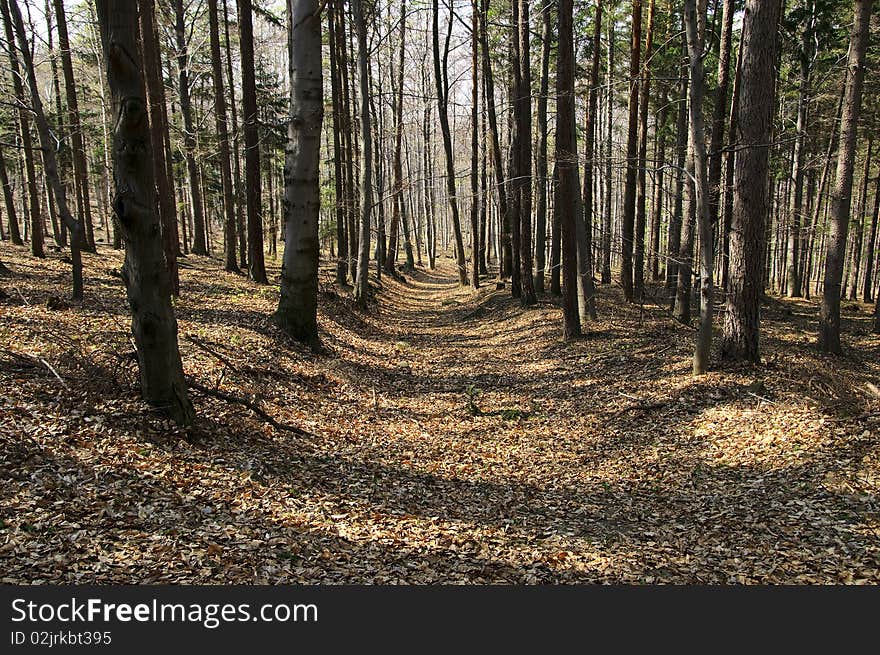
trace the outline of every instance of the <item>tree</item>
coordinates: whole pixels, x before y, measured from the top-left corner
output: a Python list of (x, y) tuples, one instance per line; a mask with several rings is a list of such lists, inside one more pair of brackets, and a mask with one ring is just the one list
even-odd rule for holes
[(72, 143), (76, 195), (81, 199), (82, 214), (80, 218), (85, 228), (86, 247), (92, 252), (96, 250), (91, 209), (90, 188), (88, 179), (86, 155), (74, 74), (65, 12), (63, 0), (53, 0), (58, 33), (59, 45), (65, 87), (69, 129)]
[(365, 19), (362, 0), (352, 0), (352, 9), (356, 32), (358, 49), (357, 61), (359, 84), (361, 143), (361, 160), (363, 168), (361, 179), (361, 201), (358, 246), (358, 256), (355, 283), (355, 298), (362, 307), (366, 306), (369, 291), (370, 221), (372, 206), (372, 143), (371, 120), (369, 102), (370, 93), (369, 72), (367, 59), (368, 49)]
[[(467, 286), (468, 282), (456, 190), (455, 169), (451, 136), (448, 117), (448, 94), (449, 86), (447, 77), (446, 55), (441, 63), (439, 43), (439, 17), (438, 0), (432, 0), (432, 40), (434, 60), (434, 74), (438, 100), (438, 111), (443, 142), (446, 166), (446, 180), (448, 199), (452, 220), (456, 251), (456, 259), (460, 286)], [(450, 16), (450, 30), (452, 21)], [(448, 55), (448, 48), (444, 54)]]
[(9, 179), (7, 171), (7, 166), (2, 146), (0, 142), (0, 185), (3, 189), (4, 201), (8, 221), (10, 237), (11, 242), (15, 245), (23, 246), (23, 241), (21, 237), (15, 205), (13, 187)]
[[(199, 171), (195, 158), (196, 138), (190, 96), (190, 82), (189, 78), (190, 58), (187, 41), (183, 0), (173, 0), (174, 20), (174, 29), (176, 41), (176, 54), (178, 73), (178, 96), (183, 123), (183, 140), (190, 195), (193, 224), (193, 236), (192, 253), (198, 255), (208, 255), (204, 206), (201, 190)], [(218, 58), (219, 56), (219, 34), (218, 36)]]
[(262, 196), (259, 135), (258, 126), (259, 117), (256, 92), (253, 28), (253, 9), (251, 0), (238, 0), (238, 21), (241, 57), (242, 95), (242, 116), (244, 132), (248, 249), (248, 271), (250, 279), (261, 284), (268, 283), (264, 260)]
[(734, 166), (733, 195), (733, 211), (731, 220), (729, 274), (726, 314), (721, 342), (722, 357), (760, 362), (759, 340), (760, 302), (763, 291), (762, 274), (762, 246), (768, 210), (768, 201), (769, 144), (775, 100), (774, 62), (776, 58), (777, 25), (781, 9), (781, 0), (747, 0), (744, 22), (736, 141), (738, 148)]
[(831, 197), (830, 231), (827, 242), (823, 295), (820, 306), (819, 333), (818, 344), (823, 351), (834, 354), (841, 354), (840, 333), (840, 311), (841, 285), (850, 214), (857, 132), (861, 102), (872, 0), (854, 0), (854, 20), (851, 33), (847, 69), (848, 73), (840, 126), (840, 145), (838, 153), (836, 177)]
[(534, 285), (536, 292), (543, 293), (545, 284), (547, 211), (547, 176), (548, 172), (547, 149), (548, 138), (547, 129), (547, 106), (549, 86), (549, 70), (552, 36), (552, 0), (544, 0), (541, 11), (542, 24), (541, 39), (542, 43), (541, 60), (541, 68), (537, 106), (538, 148), (536, 163), (536, 172), (537, 182), (535, 248), (535, 268)]
[(650, 72), (655, 16), (655, 0), (649, 0), (648, 17), (641, 76), (638, 82), (639, 89), (638, 112), (639, 116), (638, 133), (638, 165), (636, 199), (634, 255), (633, 266), (633, 292), (636, 298), (642, 299), (644, 295), (645, 247), (647, 191), (647, 154), (649, 99), (651, 79)]
[(479, 84), (478, 47), (479, 33), (477, 0), (472, 0), (471, 11), (471, 121), (471, 163), (470, 178), (472, 199), (470, 216), (472, 245), (471, 282), (474, 289), (479, 288), (480, 258), (480, 242), (479, 215), (481, 203), (479, 185)]
[[(7, 0), (0, 0), (0, 10), (7, 25), (14, 25), (24, 70), (27, 75), (31, 98), (31, 106), (36, 124), (43, 156), (44, 170), (50, 193), (53, 194), (59, 213), (64, 223), (71, 233), (72, 297), (76, 300), (83, 300), (83, 285), (81, 251), (84, 238), (82, 223), (74, 218), (68, 208), (65, 190), (60, 180), (54, 145), (40, 95), (34, 65), (26, 36), (26, 32), (20, 11), (15, 0), (7, 4)], [(9, 51), (14, 51), (14, 41), (9, 41)], [(42, 220), (38, 228), (42, 232)]]
[(299, 340), (314, 345), (318, 342), (317, 320), (318, 264), (319, 255), (318, 226), (320, 205), (319, 170), (321, 133), (323, 118), (323, 85), (321, 61), (321, 15), (317, 0), (287, 0), (290, 85), (290, 120), (288, 126), (288, 142), (284, 175), (285, 185), (283, 207), (286, 237), (281, 276), (281, 295), (275, 319), (285, 332)]
[(689, 84), (690, 134), (694, 164), (694, 201), (700, 244), (700, 321), (693, 361), (693, 371), (696, 376), (707, 371), (712, 338), (714, 246), (713, 224), (709, 204), (708, 164), (704, 136), (703, 100), (704, 86), (703, 54), (705, 27), (705, 0), (685, 0), (685, 21), (690, 63), (689, 68)]
[(519, 64), (518, 85), (514, 108), (519, 149), (518, 162), (519, 215), (520, 221), (519, 239), (520, 251), (520, 279), (522, 287), (521, 303), (524, 307), (537, 303), (533, 278), (532, 229), (532, 135), (531, 112), (531, 88), (529, 0), (514, 0), (519, 2), (518, 46)]
[(191, 425), (195, 413), (188, 397), (177, 341), (177, 324), (171, 304), (169, 276), (164, 259), (152, 166), (152, 143), (149, 133), (143, 66), (138, 47), (138, 6), (136, 0), (113, 0), (97, 0), (97, 10), (103, 48), (107, 65), (107, 79), (117, 120), (113, 137), (115, 193), (113, 207), (125, 240), (125, 257), (123, 277), (132, 314), (132, 330), (137, 350), (142, 397), (181, 425)]
[(632, 0), (632, 42), (631, 46), (628, 113), (627, 148), (626, 154), (627, 162), (621, 233), (622, 242), (621, 283), (626, 301), (632, 302), (634, 298), (633, 279), (633, 255), (635, 224), (636, 196), (636, 186), (638, 170), (638, 118), (642, 4), (641, 0)]
[(574, 78), (573, 18), (572, 0), (559, 0), (558, 5), (557, 95), (556, 158), (558, 173), (558, 185), (556, 210), (560, 215), (562, 230), (562, 262), (564, 337), (569, 340), (580, 336), (581, 332), (577, 298), (577, 245), (576, 241), (577, 199), (579, 192), (577, 180), (577, 154), (575, 133)]
[(235, 205), (227, 122), (226, 102), (220, 50), (218, 9), (217, 0), (208, 0), (209, 30), (214, 98), (215, 124), (218, 137), (218, 153), (221, 171), (221, 179), (225, 217), (224, 226), (224, 249), (225, 271), (239, 273), (240, 271), (236, 258), (236, 228)]
[(138, 0), (140, 28), (140, 40), (143, 56), (145, 82), (148, 105), (149, 133), (151, 141), (153, 174), (158, 194), (158, 202), (165, 264), (168, 270), (171, 293), (175, 296), (179, 294), (179, 275), (177, 261), (179, 247), (173, 173), (167, 129), (168, 121), (164, 84), (161, 78), (161, 57), (154, 17), (154, 0)]
[[(28, 193), (28, 213), (30, 218), (31, 254), (35, 257), (44, 258), (42, 219), (40, 209), (40, 199), (37, 184), (30, 127), (30, 118), (23, 85), (23, 79), (15, 46), (15, 37), (13, 33), (13, 22), (9, 9), (10, 5), (14, 12), (18, 11), (16, 0), (0, 0), (8, 46), (8, 52), (15, 102), (18, 108), (18, 123), (22, 149), (24, 153), (26, 177)], [(24, 48), (29, 51), (22, 56), (29, 56), (30, 51), (26, 43)]]

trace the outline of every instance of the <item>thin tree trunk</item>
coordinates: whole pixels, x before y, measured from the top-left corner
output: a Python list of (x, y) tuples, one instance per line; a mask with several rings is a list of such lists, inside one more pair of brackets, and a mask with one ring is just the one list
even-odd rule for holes
[[(41, 258), (45, 256), (43, 245), (43, 232), (39, 193), (37, 186), (32, 140), (30, 130), (30, 121), (23, 83), (23, 79), (15, 46), (15, 38), (13, 34), (13, 20), (9, 13), (10, 5), (15, 13), (19, 12), (16, 0), (12, 0), (7, 6), (7, 0), (2, 0), (3, 17), (8, 46), (8, 53), (15, 100), (18, 106), (18, 122), (22, 148), (24, 155), (28, 201), (30, 234), (31, 254), (35, 257)], [(30, 57), (30, 49), (26, 43), (22, 48), (22, 57), (26, 59)], [(36, 89), (32, 89), (30, 94), (37, 93)], [(29, 228), (26, 221), (25, 232)], [(22, 23), (22, 33), (24, 28)]]
[(867, 247), (865, 262), (865, 274), (862, 295), (863, 302), (868, 303), (872, 301), (873, 297), (873, 271), (875, 263), (874, 258), (877, 238), (878, 226), (878, 216), (880, 216), (880, 173), (875, 177), (874, 200), (873, 209), (871, 217), (871, 225)]
[(868, 138), (868, 144), (861, 184), (859, 204), (853, 226), (853, 239), (851, 275), (851, 281), (849, 287), (849, 300), (856, 301), (861, 270), (862, 257), (864, 222), (863, 218), (866, 213), (868, 185), (874, 140), (874, 136), (872, 132)]
[(236, 228), (235, 205), (227, 124), (226, 103), (220, 48), (217, 0), (208, 0), (210, 50), (211, 54), (214, 97), (215, 123), (217, 132), (225, 219), (224, 225), (225, 251), (225, 271), (240, 273), (236, 257)]
[(709, 204), (708, 164), (704, 136), (703, 100), (704, 86), (703, 56), (705, 27), (705, 0), (685, 0), (685, 18), (690, 64), (689, 104), (690, 108), (690, 129), (693, 152), (695, 177), (694, 184), (694, 199), (700, 245), (700, 320), (693, 360), (693, 375), (703, 375), (708, 368), (712, 337), (714, 249), (713, 224)]
[(471, 169), (470, 173), (471, 193), (471, 209), (470, 214), (472, 245), (471, 282), (474, 289), (479, 288), (480, 258), (480, 244), (479, 213), (481, 204), (479, 191), (479, 84), (478, 61), (478, 47), (479, 31), (478, 16), (479, 12), (477, 0), (472, 0), (471, 9), (471, 120)]
[(540, 80), (537, 106), (538, 148), (536, 167), (537, 186), (535, 248), (535, 268), (534, 285), (536, 292), (543, 293), (545, 285), (547, 215), (547, 176), (548, 172), (547, 153), (547, 108), (549, 85), (549, 70), (552, 36), (552, 0), (545, 0), (542, 4), (542, 26), (541, 39), (542, 43)]
[(13, 187), (8, 177), (6, 161), (3, 154), (2, 144), (0, 144), (0, 184), (3, 188), (4, 200), (8, 221), (10, 238), (11, 244), (20, 246), (24, 244), (21, 237), (15, 205)]
[(558, 0), (558, 41), (556, 90), (557, 96), (556, 158), (559, 179), (555, 211), (559, 213), (562, 230), (562, 261), (564, 337), (569, 340), (581, 335), (577, 298), (577, 252), (576, 233), (578, 184), (577, 179), (577, 154), (575, 133), (573, 22), (573, 11), (572, 0)]
[(358, 259), (355, 289), (355, 296), (361, 307), (366, 306), (368, 298), (368, 285), (370, 246), (370, 220), (372, 205), (372, 145), (371, 120), (369, 106), (369, 75), (367, 59), (368, 49), (365, 18), (363, 12), (362, 0), (351, 0), (357, 39), (358, 53), (357, 57), (360, 97), (361, 159), (362, 163), (360, 233), (358, 243)]
[(633, 260), (636, 204), (636, 192), (638, 169), (638, 118), (642, 7), (642, 0), (632, 0), (632, 33), (630, 63), (627, 144), (627, 163), (622, 220), (622, 245), (621, 282), (625, 299), (629, 302), (634, 301)]
[(255, 73), (252, 0), (238, 0), (238, 19), (241, 59), (242, 81), (242, 117), (244, 129), (245, 165), (248, 246), (248, 270), (250, 279), (260, 284), (268, 284), (265, 268), (264, 256), (262, 193), (260, 162), (260, 152)]
[(647, 157), (649, 98), (650, 88), (650, 67), (653, 42), (653, 34), (655, 11), (655, 0), (649, 0), (648, 18), (642, 66), (642, 73), (639, 82), (639, 94), (638, 111), (639, 115), (638, 138), (638, 162), (633, 273), (633, 295), (640, 303), (644, 295), (644, 275), (645, 265), (644, 256), (645, 250), (647, 191)]
[(432, 0), (432, 35), (434, 62), (434, 70), (438, 99), (438, 111), (443, 141), (446, 165), (446, 177), (448, 201), (452, 216), (452, 223), (454, 234), (459, 282), (461, 286), (467, 286), (468, 282), (456, 192), (456, 186), (454, 162), (451, 137), (447, 112), (448, 102), (448, 87), (442, 72), (439, 45), (439, 19), (438, 0)]
[(609, 18), (606, 71), (607, 101), (607, 125), (605, 163), (605, 209), (602, 222), (602, 262), (601, 283), (610, 285), (612, 278), (611, 270), (612, 246), (612, 160), (611, 156), (613, 141), (614, 110), (613, 72), (615, 29), (615, 21)]
[(532, 138), (531, 85), (529, 0), (514, 0), (519, 2), (518, 27), (519, 84), (515, 108), (519, 149), (519, 209), (520, 227), (519, 234), (520, 256), (520, 280), (522, 288), (521, 301), (522, 306), (530, 306), (537, 302), (533, 277), (532, 226)]

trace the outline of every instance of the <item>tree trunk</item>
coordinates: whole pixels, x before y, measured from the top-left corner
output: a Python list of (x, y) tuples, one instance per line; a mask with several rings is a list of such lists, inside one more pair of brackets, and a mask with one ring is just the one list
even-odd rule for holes
[(864, 223), (863, 217), (866, 213), (868, 185), (872, 156), (874, 137), (873, 133), (868, 136), (868, 143), (860, 191), (860, 198), (853, 227), (854, 231), (851, 264), (851, 279), (849, 287), (849, 300), (855, 301), (857, 297), (859, 279), (861, 271)]
[(261, 171), (256, 88), (253, 31), (253, 17), (252, 0), (238, 0), (238, 19), (241, 59), (242, 83), (242, 117), (244, 128), (245, 166), (248, 246), (248, 270), (250, 279), (260, 284), (268, 284), (265, 268), (264, 259)]
[(456, 192), (455, 171), (451, 135), (449, 125), (447, 109), (448, 105), (448, 87), (442, 72), (439, 45), (439, 19), (438, 0), (432, 0), (432, 35), (434, 62), (434, 70), (438, 99), (438, 111), (443, 141), (446, 165), (446, 178), (449, 207), (451, 211), (456, 251), (456, 258), (460, 286), (467, 286), (468, 282)]
[(284, 202), (285, 244), (281, 275), (280, 301), (274, 319), (287, 334), (313, 346), (318, 344), (317, 316), (320, 194), (319, 178), (320, 146), (323, 112), (321, 29), (321, 15), (317, 0), (287, 0), (290, 95), (290, 116), (284, 178)]
[(735, 142), (737, 146), (733, 184), (733, 207), (730, 237), (729, 282), (727, 290), (727, 308), (721, 343), (722, 357), (760, 362), (759, 338), (760, 302), (763, 291), (762, 254), (768, 200), (769, 146), (775, 102), (775, 86), (774, 65), (776, 58), (777, 25), (781, 10), (781, 0), (748, 0), (743, 28), (737, 129)]
[(530, 306), (537, 302), (534, 286), (533, 273), (532, 232), (532, 135), (530, 40), (529, 0), (514, 0), (519, 2), (518, 23), (518, 32), (519, 82), (515, 108), (519, 149), (519, 206), (518, 210), (520, 221), (519, 239), (520, 253), (520, 279), (522, 288), (521, 301), (522, 306)]
[(638, 165), (633, 272), (633, 295), (640, 303), (644, 295), (645, 246), (647, 193), (647, 157), (649, 98), (650, 86), (650, 68), (653, 40), (653, 33), (655, 10), (655, 0), (649, 0), (648, 18), (642, 67), (642, 72), (639, 87)]
[(341, 90), (338, 37), (336, 31), (338, 6), (333, 2), (328, 11), (328, 33), (329, 59), (331, 78), (331, 92), (333, 127), (334, 192), (335, 198), (334, 212), (336, 223), (336, 282), (340, 285), (347, 284), (348, 268), (348, 247), (346, 230), (345, 193), (345, 185), (342, 140), (343, 121), (341, 115), (343, 108)]
[(855, 0), (854, 21), (851, 34), (847, 68), (848, 74), (840, 126), (840, 144), (835, 182), (831, 197), (831, 222), (827, 245), (823, 295), (820, 307), (819, 334), (818, 345), (823, 351), (834, 354), (841, 354), (840, 334), (840, 306), (842, 274), (850, 213), (858, 122), (861, 106), (862, 87), (865, 70), (865, 58), (868, 40), (872, 0)]
[(136, 0), (113, 0), (98, 0), (97, 7), (102, 42), (108, 69), (107, 78), (117, 119), (114, 135), (114, 177), (116, 189), (113, 206), (123, 233), (126, 249), (123, 277), (132, 314), (132, 330), (137, 348), (142, 396), (147, 402), (163, 411), (179, 424), (188, 425), (194, 421), (194, 412), (188, 396), (178, 346), (176, 321), (171, 304), (168, 272), (165, 263), (153, 176), (152, 147), (146, 115), (147, 105), (142, 74), (144, 68), (138, 49), (138, 16)]
[(484, 84), (490, 135), (493, 166), (495, 173), (499, 214), (501, 229), (501, 260), (499, 264), (499, 279), (511, 274), (512, 264), (512, 247), (510, 235), (510, 217), (502, 158), (502, 151), (499, 134), (494, 93), (494, 80), (491, 65), (487, 31), (489, 0), (482, 0), (480, 16), (480, 34)]
[(368, 284), (370, 245), (370, 220), (372, 204), (372, 138), (369, 105), (368, 49), (365, 18), (363, 12), (362, 0), (352, 0), (351, 6), (356, 29), (358, 50), (357, 60), (359, 77), (361, 138), (362, 145), (361, 164), (363, 168), (361, 178), (361, 194), (360, 233), (358, 243), (358, 258), (355, 288), (355, 297), (362, 307), (366, 306), (369, 288)]
[(613, 63), (615, 27), (614, 20), (609, 20), (606, 69), (607, 101), (607, 121), (605, 175), (605, 205), (602, 223), (602, 262), (601, 283), (610, 285), (612, 278), (611, 269), (612, 225), (612, 164), (611, 155), (613, 140), (613, 127), (614, 123), (613, 114), (614, 99), (613, 82)]
[(479, 83), (478, 60), (478, 43), (479, 33), (478, 16), (479, 12), (477, 0), (472, 0), (471, 11), (471, 104), (471, 169), (470, 173), (471, 193), (471, 209), (470, 214), (472, 245), (471, 282), (474, 289), (479, 288), (480, 258), (480, 244), (479, 213), (481, 204), (479, 184)]
[(209, 30), (214, 97), (215, 123), (217, 132), (225, 219), (224, 224), (224, 248), (225, 270), (229, 272), (240, 272), (236, 257), (236, 230), (235, 205), (227, 124), (226, 102), (220, 50), (217, 0), (208, 0)]
[(545, 285), (547, 215), (547, 176), (548, 172), (547, 153), (547, 105), (549, 86), (549, 69), (552, 35), (551, 0), (544, 0), (542, 7), (542, 30), (541, 35), (542, 45), (539, 93), (537, 104), (538, 148), (536, 167), (537, 186), (535, 248), (535, 268), (534, 285), (536, 292), (543, 293)]
[(152, 148), (153, 177), (158, 191), (158, 203), (166, 265), (168, 269), (171, 292), (175, 296), (179, 294), (179, 276), (177, 262), (178, 246), (177, 217), (170, 152), (166, 145), (168, 120), (163, 83), (161, 77), (161, 59), (154, 18), (154, 0), (138, 0), (145, 81), (148, 101), (149, 131)]
[(683, 204), (685, 177), (685, 167), (687, 162), (688, 144), (688, 118), (687, 101), (688, 93), (687, 74), (686, 70), (681, 70), (680, 75), (678, 107), (676, 126), (675, 165), (675, 184), (674, 205), (668, 228), (668, 236), (666, 258), (665, 287), (672, 305), (674, 304), (677, 292), (679, 271), (680, 265), (678, 260), (682, 246)]
[(703, 57), (706, 7), (705, 0), (685, 0), (685, 18), (690, 64), (689, 104), (690, 108), (690, 135), (693, 151), (695, 179), (694, 184), (694, 197), (700, 245), (700, 320), (693, 360), (693, 374), (698, 375), (704, 374), (708, 368), (712, 337), (714, 250), (713, 223), (710, 213), (709, 202), (708, 166), (704, 136), (703, 100), (704, 92), (704, 82)]
[(873, 280), (874, 258), (877, 238), (878, 224), (878, 215), (880, 215), (880, 173), (875, 179), (874, 200), (873, 209), (871, 217), (871, 225), (866, 253), (865, 264), (865, 274), (862, 295), (863, 302), (868, 303), (872, 301), (873, 297)]
[(641, 0), (632, 0), (632, 34), (630, 64), (627, 143), (627, 163), (622, 220), (622, 242), (621, 283), (625, 298), (629, 303), (634, 300), (633, 277), (633, 257), (636, 203), (636, 192), (638, 168), (638, 117), (642, 6)]
[(195, 156), (195, 147), (196, 143), (190, 96), (189, 79), (189, 58), (185, 27), (185, 20), (183, 0), (173, 0), (173, 8), (175, 16), (175, 28), (178, 75), (178, 87), (180, 108), (183, 121), (183, 142), (190, 192), (193, 223), (193, 236), (192, 253), (198, 255), (207, 255), (207, 246), (204, 204), (199, 185), (199, 174)]
[[(37, 186), (32, 140), (30, 130), (30, 121), (23, 83), (23, 79), (15, 46), (15, 38), (13, 34), (13, 22), (9, 12), (10, 5), (15, 13), (19, 11), (15, 0), (7, 4), (7, 0), (2, 0), (0, 7), (3, 11), (4, 24), (7, 41), (11, 75), (15, 100), (18, 107), (18, 120), (22, 149), (24, 153), (27, 191), (30, 226), (31, 254), (35, 257), (41, 258), (45, 256), (43, 245), (43, 232), (39, 192)], [(28, 49), (27, 53), (22, 52), (22, 57), (28, 58), (30, 51), (26, 44), (23, 49)], [(29, 224), (25, 223), (26, 233)], [(31, 89), (32, 94), (36, 91)]]
[(0, 145), (0, 184), (3, 188), (4, 200), (8, 221), (11, 244), (20, 246), (24, 244), (21, 237), (15, 205), (13, 187), (9, 179), (3, 151), (1, 143)]
[(576, 233), (578, 184), (577, 179), (577, 154), (575, 132), (573, 22), (573, 11), (572, 0), (558, 0), (558, 39), (556, 92), (557, 102), (556, 159), (559, 179), (555, 211), (559, 213), (562, 230), (562, 261), (564, 336), (566, 340), (578, 337), (581, 333), (577, 297), (577, 252)]

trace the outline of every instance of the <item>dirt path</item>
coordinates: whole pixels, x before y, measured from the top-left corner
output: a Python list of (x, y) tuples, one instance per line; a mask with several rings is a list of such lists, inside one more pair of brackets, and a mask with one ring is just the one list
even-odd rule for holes
[[(51, 313), (43, 304), (63, 278), (63, 268), (26, 268), (23, 254), (16, 285), (29, 304), (11, 298), (0, 309), (0, 347), (45, 358), (67, 382), (65, 390), (42, 365), (0, 356), (0, 556), (1, 581), (413, 583), (434, 582), (880, 582), (880, 466), (875, 403), (860, 389), (877, 375), (876, 338), (858, 336), (863, 359), (827, 360), (803, 345), (810, 336), (783, 314), (767, 316), (766, 365), (690, 377), (691, 332), (656, 310), (625, 306), (613, 290), (601, 290), (600, 319), (587, 339), (568, 345), (560, 341), (560, 310), (548, 300), (526, 311), (492, 285), (477, 293), (457, 288), (447, 263), (436, 273), (418, 272), (405, 284), (385, 279), (375, 307), (363, 314), (328, 284), (321, 299), (321, 335), (331, 355), (316, 356), (282, 338), (268, 321), (278, 291), (217, 273), (215, 265), (197, 260), (184, 273), (182, 298), (177, 307), (185, 369), (204, 383), (256, 397), (269, 412), (315, 433), (307, 439), (272, 430), (241, 408), (196, 395), (200, 426), (190, 434), (179, 433), (139, 404), (134, 368), (118, 355), (128, 350), (124, 298), (118, 280), (106, 274), (107, 260), (87, 260), (89, 294), (85, 308)], [(192, 343), (190, 334), (224, 355), (225, 363)]]

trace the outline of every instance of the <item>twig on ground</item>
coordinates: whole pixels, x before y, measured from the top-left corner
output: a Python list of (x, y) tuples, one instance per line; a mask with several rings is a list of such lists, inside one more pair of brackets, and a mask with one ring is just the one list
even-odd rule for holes
[(259, 405), (245, 398), (206, 387), (196, 381), (191, 377), (187, 377), (187, 382), (190, 387), (204, 394), (230, 403), (242, 405), (249, 409), (267, 423), (279, 430), (290, 432), (303, 436), (313, 437), (315, 435), (299, 427), (281, 422), (276, 419), (259, 407)]

